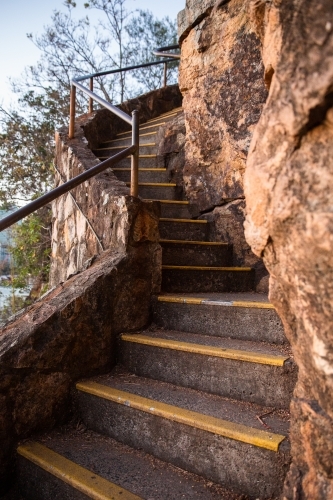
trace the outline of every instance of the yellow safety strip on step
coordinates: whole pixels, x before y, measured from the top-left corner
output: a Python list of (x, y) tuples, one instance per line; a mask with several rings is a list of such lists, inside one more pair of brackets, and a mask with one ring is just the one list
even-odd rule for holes
[(18, 447), (18, 453), (41, 468), (94, 500), (142, 500), (142, 498), (136, 495), (84, 468), (71, 461), (50, 449), (36, 442), (29, 442)]
[[(105, 144), (115, 142), (127, 140), (131, 138), (131, 137), (120, 138), (119, 139), (117, 135), (116, 138), (106, 141), (105, 141), (100, 144)], [(158, 133), (155, 131), (147, 133), (143, 134), (140, 134), (139, 137), (143, 137), (151, 135), (155, 135)], [(143, 146), (144, 146), (144, 144), (140, 145)]]
[[(143, 186), (160, 187), (176, 187), (176, 184), (168, 183), (140, 183), (139, 181), (138, 186)], [(131, 184), (130, 182), (126, 182), (126, 185), (130, 185)]]
[(160, 239), (159, 242), (162, 243), (181, 244), (197, 245), (210, 246), (228, 246), (228, 243), (220, 242), (212, 242), (200, 241), (180, 240), (174, 240)]
[[(156, 158), (156, 155), (139, 155), (139, 159)], [(99, 159), (105, 159), (110, 158), (113, 156), (98, 156)], [(130, 155), (123, 159), (130, 159), (131, 157), (131, 155)]]
[(192, 297), (168, 296), (158, 296), (158, 301), (162, 302), (181, 303), (185, 304), (208, 305), (212, 305), (232, 307), (237, 307), (271, 309), (276, 309), (271, 303), (248, 301), (224, 301), (216, 299), (208, 299)]
[(142, 201), (157, 201), (161, 203), (170, 204), (176, 204), (187, 205), (190, 203), (187, 201), (171, 200), (167, 200), (149, 199), (145, 199)]
[(203, 355), (233, 360), (266, 365), (273, 366), (282, 367), (289, 358), (285, 356), (265, 354), (256, 352), (234, 349), (224, 348), (186, 342), (161, 338), (157, 338), (139, 334), (122, 334), (120, 338), (124, 341), (162, 348)]
[[(95, 151), (99, 151), (108, 150), (121, 149), (125, 146), (111, 146), (113, 147), (109, 147), (97, 148), (93, 150)], [(140, 149), (142, 147), (151, 147), (156, 146), (156, 143), (148, 143), (146, 144), (140, 145)], [(110, 142), (112, 142), (111, 140)]]
[(151, 119), (144, 123), (148, 124), (156, 122), (156, 121), (163, 120), (170, 117), (178, 115), (177, 114), (177, 112), (172, 112), (174, 113), (165, 114), (160, 116), (153, 119)]
[(161, 221), (172, 222), (191, 223), (203, 224), (207, 224), (208, 223), (207, 220), (186, 219), (168, 218), (162, 218), (158, 219)]
[[(166, 172), (167, 169), (165, 168), (139, 168), (138, 170), (141, 172)], [(128, 167), (121, 167), (119, 168), (112, 168), (113, 171), (119, 171), (130, 172), (132, 168)]]
[[(161, 122), (161, 123), (148, 126), (140, 126), (139, 130), (146, 130), (151, 128), (156, 127), (159, 125), (165, 125), (166, 122)], [(131, 129), (130, 131), (124, 132), (117, 134), (117, 136), (121, 136), (126, 134), (130, 134), (130, 137), (132, 133)], [(144, 125), (146, 124), (141, 124)]]
[(260, 430), (240, 424), (235, 423), (174, 406), (143, 397), (96, 383), (92, 381), (89, 381), (76, 384), (77, 389), (122, 405), (170, 420), (228, 438), (274, 451), (278, 451), (279, 446), (286, 436), (280, 435)]
[(225, 267), (195, 266), (184, 266), (166, 265), (162, 265), (162, 269), (177, 270), (186, 270), (207, 271), (220, 271), (241, 272), (248, 272), (252, 270), (252, 268), (248, 267)]

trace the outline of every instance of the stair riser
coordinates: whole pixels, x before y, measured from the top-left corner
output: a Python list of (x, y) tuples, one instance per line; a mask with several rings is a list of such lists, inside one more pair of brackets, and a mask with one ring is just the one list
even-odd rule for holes
[(232, 248), (226, 245), (222, 246), (193, 245), (185, 244), (175, 244), (161, 243), (162, 247), (162, 263), (166, 265), (175, 265), (184, 266), (188, 265), (197, 266), (213, 266), (217, 267), (232, 266)]
[[(139, 161), (139, 168), (154, 168), (159, 167), (157, 168), (162, 168), (165, 166), (163, 165), (158, 165), (157, 158), (155, 157), (153, 158), (140, 158)], [(115, 166), (115, 168), (130, 168), (131, 166), (131, 158), (129, 157), (118, 162)], [(103, 161), (103, 158), (100, 158), (101, 161)]]
[(162, 269), (162, 291), (167, 292), (181, 293), (212, 292), (245, 292), (252, 291), (254, 287), (254, 271), (208, 271), (186, 270), (176, 270)]
[[(104, 150), (93, 150), (93, 153), (97, 156), (112, 156), (122, 151), (127, 147), (123, 145), (121, 145), (116, 149), (106, 149), (105, 150), (106, 146), (102, 146)], [(155, 154), (156, 152), (156, 146), (140, 146), (139, 153), (141, 155), (148, 155)], [(112, 148), (114, 148), (117, 146), (112, 146)], [(130, 143), (129, 146), (131, 145)]]
[(171, 187), (141, 186), (139, 184), (139, 196), (144, 199), (149, 199), (172, 200), (182, 200), (182, 194), (180, 190), (176, 187)]
[[(165, 183), (170, 182), (168, 173), (166, 172), (150, 170), (151, 171), (139, 171), (139, 182)], [(124, 182), (130, 182), (130, 178), (131, 176), (130, 171), (121, 171), (113, 170), (118, 179), (122, 180)]]
[[(119, 138), (111, 140), (111, 141), (103, 143), (100, 147), (116, 147), (118, 146), (122, 148), (129, 147), (132, 143), (131, 137), (124, 139)], [(140, 145), (151, 143), (155, 142), (157, 133), (152, 133), (152, 134), (140, 136)]]
[(247, 340), (260, 341), (278, 344), (282, 344), (286, 343), (286, 339), (281, 321), (274, 309), (264, 309), (210, 305), (202, 305), (160, 302), (157, 300), (153, 302), (153, 320), (157, 325), (170, 330), (178, 330), (186, 332), (223, 337), (231, 337), (236, 339)]
[(18, 456), (18, 469), (19, 489), (25, 500), (62, 500), (66, 499), (75, 500), (88, 500), (87, 496), (79, 491), (31, 462), (20, 456)]
[(181, 240), (200, 241), (207, 241), (208, 234), (209, 228), (209, 224), (202, 224), (187, 222), (178, 222), (160, 221), (159, 226), (160, 238), (163, 239)]
[(122, 405), (84, 393), (79, 393), (77, 397), (81, 418), (88, 427), (114, 438), (135, 448), (141, 449), (163, 460), (183, 469), (199, 474), (211, 480), (235, 489), (241, 493), (264, 499), (273, 496), (278, 496), (281, 492), (285, 470), (289, 463), (289, 455), (288, 451), (277, 453), (216, 435), (208, 432), (153, 415)]
[(176, 204), (175, 205), (171, 204), (161, 203), (161, 217), (164, 218), (175, 218), (190, 219), (192, 216), (189, 209), (188, 205)]
[(287, 363), (285, 367), (279, 367), (233, 360), (162, 348), (124, 341), (122, 341), (120, 350), (122, 364), (131, 371), (138, 375), (195, 389), (242, 401), (245, 401), (278, 408), (289, 408), (291, 398), (296, 379), (296, 371), (291, 363)]

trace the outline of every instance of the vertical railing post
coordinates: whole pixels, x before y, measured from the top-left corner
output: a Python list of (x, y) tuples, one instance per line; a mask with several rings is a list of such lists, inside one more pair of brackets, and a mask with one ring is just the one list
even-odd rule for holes
[(137, 109), (132, 112), (132, 145), (136, 146), (136, 149), (134, 153), (132, 153), (131, 160), (131, 185), (130, 192), (131, 196), (138, 197), (138, 179), (139, 157), (139, 113)]
[[(89, 101), (89, 107), (88, 112), (91, 113), (93, 112), (93, 100), (90, 96)], [(90, 80), (90, 91), (94, 92), (93, 91), (93, 77), (91, 77)]]
[(167, 62), (164, 62), (164, 70), (163, 85), (165, 88), (167, 85)]
[(76, 87), (73, 85), (71, 85), (70, 100), (70, 112), (69, 133), (69, 137), (70, 139), (74, 138), (75, 132), (75, 116), (76, 108), (75, 110), (76, 104)]

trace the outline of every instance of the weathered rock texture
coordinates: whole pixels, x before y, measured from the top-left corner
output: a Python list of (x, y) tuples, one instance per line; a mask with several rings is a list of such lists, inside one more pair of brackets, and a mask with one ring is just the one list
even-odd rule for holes
[(189, 199), (199, 205), (200, 210), (206, 210), (231, 200), (244, 197), (243, 182), (246, 160), (254, 125), (258, 122), (267, 93), (263, 80), (263, 68), (260, 50), (260, 41), (250, 22), (247, 5), (243, 0), (231, 0), (212, 12), (212, 6), (216, 3), (210, 1), (200, 2), (188, 0), (185, 12), (179, 14), (181, 47), (180, 89), (184, 96), (183, 103), (187, 136), (185, 147), (186, 163), (184, 174), (186, 192)]
[(199, 2), (195, 0), (187, 0), (185, 9), (178, 16), (179, 33), (181, 44), (180, 87), (184, 97), (183, 102), (186, 129), (185, 148), (185, 161), (183, 171), (183, 183), (188, 199), (197, 205), (200, 211), (209, 213), (203, 216), (212, 222), (211, 227), (215, 229), (209, 239), (232, 243), (234, 247), (234, 266), (252, 266), (256, 271), (256, 291), (261, 292), (268, 292), (268, 274), (261, 260), (253, 254), (245, 239), (243, 224), (245, 216), (245, 209), (243, 181), (248, 151), (254, 127), (260, 116), (267, 94), (263, 77), (264, 69), (262, 62), (260, 38), (251, 22), (251, 11), (247, 2), (236, 0), (220, 2), (209, 0)]
[[(55, 201), (53, 208), (52, 258), (51, 262), (50, 285), (53, 286), (65, 280), (71, 275), (84, 269), (91, 259), (110, 247), (115, 251), (123, 252), (127, 245), (128, 228), (131, 224), (136, 208), (132, 208), (134, 201), (129, 195), (129, 188), (113, 174), (112, 169), (96, 176)], [(83, 115), (76, 123), (75, 138), (69, 141), (66, 127), (56, 134), (56, 180), (58, 184), (76, 176), (100, 162), (90, 150), (96, 148), (104, 141), (112, 139), (116, 134), (129, 129), (129, 126), (107, 110), (100, 110), (91, 115)], [(144, 122), (181, 105), (182, 98), (177, 85), (149, 93), (118, 106), (129, 115), (136, 108), (140, 114), (140, 121)], [(148, 207), (146, 212), (142, 211), (141, 218), (159, 217), (155, 206), (155, 213)], [(146, 220), (147, 239), (153, 237), (149, 233), (155, 225)]]
[(23, 311), (10, 321), (0, 334), (0, 496), (10, 482), (14, 450), (17, 440), (28, 436), (33, 432), (46, 430), (65, 420), (70, 413), (69, 402), (70, 389), (78, 378), (108, 371), (115, 363), (116, 338), (120, 332), (142, 328), (149, 322), (150, 298), (153, 291), (158, 291), (160, 279), (159, 268), (156, 258), (159, 253), (157, 224), (154, 217), (147, 222), (147, 207), (137, 199), (131, 205), (136, 208), (136, 213), (131, 215), (126, 252), (106, 251), (85, 271), (72, 277), (52, 290), (29, 308)]
[(299, 377), (292, 405), (291, 438), (293, 463), (285, 487), (284, 498), (290, 500), (325, 500), (333, 498), (333, 251), (333, 4), (331, 0), (275, 0), (271, 2), (252, 1), (253, 24), (262, 38), (266, 79), (270, 88), (268, 100), (254, 134), (248, 159), (245, 181), (247, 208), (246, 237), (254, 252), (263, 258), (271, 276), (270, 297), (282, 319), (299, 368)]

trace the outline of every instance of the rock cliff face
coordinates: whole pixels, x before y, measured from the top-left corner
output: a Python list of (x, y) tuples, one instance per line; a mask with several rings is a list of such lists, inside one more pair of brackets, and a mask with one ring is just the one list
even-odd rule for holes
[(220, 1), (204, 0), (187, 0), (186, 7), (178, 16), (179, 34), (181, 45), (181, 61), (179, 77), (180, 89), (182, 93), (186, 132), (185, 143), (185, 160), (183, 172), (183, 182), (187, 197), (202, 212), (211, 212), (205, 216), (215, 224), (215, 233), (212, 239), (235, 243), (235, 265), (246, 266), (250, 265), (256, 268), (256, 291), (264, 292), (268, 290), (268, 281), (267, 272), (261, 260), (253, 254), (245, 240), (243, 225), (245, 214), (244, 191), (243, 182), (247, 156), (254, 128), (259, 118), (267, 97), (267, 91), (263, 77), (264, 71), (262, 60), (260, 39), (251, 22), (248, 2), (241, 0)]
[(255, 1), (251, 2), (253, 24), (262, 40), (266, 80), (270, 88), (267, 102), (254, 133), (245, 173), (245, 191), (247, 206), (246, 237), (254, 252), (263, 258), (270, 273), (270, 298), (282, 319), (299, 368), (299, 377), (292, 405), (291, 437), (293, 462), (285, 487), (284, 498), (290, 500), (302, 499), (321, 500), (333, 498), (333, 291), (333, 31), (333, 5), (331, 0), (274, 0), (273, 2)]
[[(200, 210), (208, 210), (215, 206), (244, 196), (243, 182), (246, 160), (254, 126), (258, 121), (267, 93), (263, 80), (263, 68), (260, 50), (260, 41), (250, 25), (246, 2), (239, 0), (233, 0), (212, 12), (212, 2), (206, 2), (207, 6), (206, 10), (201, 7), (201, 15), (197, 14), (196, 25), (189, 15), (180, 15), (181, 19), (192, 20), (193, 28), (182, 22), (180, 35), (183, 39), (181, 47), (182, 55), (180, 71), (180, 89), (184, 96), (183, 103), (187, 136), (185, 148), (186, 162), (184, 173), (185, 188), (189, 199), (199, 205)], [(187, 12), (195, 13), (199, 7), (188, 1)]]

